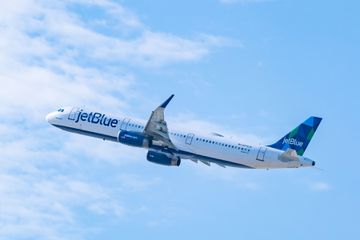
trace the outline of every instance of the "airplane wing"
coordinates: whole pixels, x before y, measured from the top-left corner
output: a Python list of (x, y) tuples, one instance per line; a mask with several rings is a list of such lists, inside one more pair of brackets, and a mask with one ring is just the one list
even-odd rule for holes
[(167, 124), (164, 118), (164, 111), (166, 107), (175, 95), (171, 95), (167, 100), (153, 111), (146, 125), (143, 133), (153, 138), (153, 140), (160, 142), (160, 144), (164, 147), (175, 148), (174, 144), (171, 141), (169, 136)]

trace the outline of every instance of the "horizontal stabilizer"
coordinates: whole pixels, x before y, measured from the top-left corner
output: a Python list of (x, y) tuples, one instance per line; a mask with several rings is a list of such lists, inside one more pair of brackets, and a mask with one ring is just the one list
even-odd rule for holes
[(298, 161), (299, 159), (299, 157), (295, 150), (291, 149), (289, 149), (283, 153), (279, 156), (279, 160), (285, 162), (294, 161)]

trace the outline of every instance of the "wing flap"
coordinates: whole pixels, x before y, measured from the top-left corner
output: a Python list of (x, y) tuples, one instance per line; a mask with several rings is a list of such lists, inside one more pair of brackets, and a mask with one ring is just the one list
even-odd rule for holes
[(206, 165), (210, 167), (211, 166), (210, 162), (202, 160), (199, 161)]

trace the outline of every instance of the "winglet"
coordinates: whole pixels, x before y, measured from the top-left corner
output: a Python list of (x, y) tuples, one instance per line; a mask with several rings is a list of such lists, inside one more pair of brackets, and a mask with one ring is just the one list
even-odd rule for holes
[(174, 96), (174, 94), (172, 94), (164, 103), (159, 106), (162, 108), (166, 108), (166, 107), (172, 99)]

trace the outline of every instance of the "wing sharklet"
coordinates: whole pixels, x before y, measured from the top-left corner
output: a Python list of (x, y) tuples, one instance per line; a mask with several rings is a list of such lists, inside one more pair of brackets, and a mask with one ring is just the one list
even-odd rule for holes
[(172, 99), (174, 96), (174, 94), (172, 94), (164, 103), (159, 106), (162, 108), (166, 108), (166, 107)]

